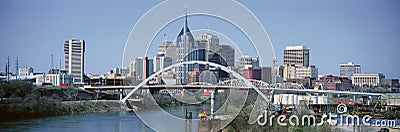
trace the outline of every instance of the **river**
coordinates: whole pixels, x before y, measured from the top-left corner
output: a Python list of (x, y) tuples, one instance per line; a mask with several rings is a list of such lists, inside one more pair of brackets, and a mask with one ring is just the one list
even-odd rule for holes
[[(106, 132), (115, 131), (126, 131), (143, 132), (154, 131), (154, 130), (145, 125), (134, 112), (123, 111), (121, 112), (97, 113), (68, 115), (50, 117), (31, 119), (16, 121), (0, 122), (0, 131), (52, 131), (66, 131), (70, 132), (89, 131), (108, 131)], [(209, 106), (201, 105), (199, 106), (182, 106), (170, 107), (164, 108), (164, 110), (175, 116), (179, 117), (184, 118), (186, 110), (193, 112), (193, 117), (197, 116), (199, 110), (207, 110)], [(162, 126), (164, 121), (165, 120), (160, 119), (157, 125), (163, 127), (168, 127), (172, 132), (175, 128), (170, 126)], [(149, 111), (148, 114), (160, 113), (163, 111)], [(191, 131), (197, 131), (197, 127), (191, 127)], [(176, 128), (177, 132), (183, 129), (180, 128)], [(195, 124), (195, 120), (193, 120), (193, 124)], [(186, 126), (183, 123), (182, 126)]]

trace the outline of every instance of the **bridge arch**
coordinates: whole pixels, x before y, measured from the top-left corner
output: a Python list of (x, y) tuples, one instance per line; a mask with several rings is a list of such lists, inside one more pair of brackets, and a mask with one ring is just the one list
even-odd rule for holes
[(234, 71), (226, 67), (212, 62), (200, 61), (188, 61), (186, 62), (182, 62), (171, 65), (158, 71), (150, 76), (140, 83), (131, 91), (127, 94), (127, 96), (122, 99), (121, 102), (126, 102), (127, 99), (135, 92), (143, 86), (151, 79), (164, 72), (172, 69), (173, 68), (183, 65), (194, 64), (198, 64), (207, 65), (220, 68), (222, 70), (229, 73), (229, 74), (238, 79), (242, 82), (244, 82), (244, 85), (253, 89), (258, 93), (258, 95), (262, 97), (265, 101), (269, 102), (269, 99), (258, 89), (260, 88), (255, 87), (252, 83), (242, 76)]

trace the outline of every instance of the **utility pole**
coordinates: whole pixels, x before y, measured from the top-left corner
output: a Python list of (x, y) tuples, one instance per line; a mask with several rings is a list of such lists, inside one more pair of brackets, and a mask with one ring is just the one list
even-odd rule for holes
[(8, 55), (7, 60), (6, 67), (7, 81), (8, 83), (10, 79), (9, 74), (9, 73), (10, 59)]
[(52, 69), (53, 71), (54, 66), (53, 57), (53, 53), (51, 51), (51, 69), (50, 69), (53, 73)]
[(59, 75), (61, 72), (62, 64), (61, 63), (61, 59), (59, 59), (59, 67), (60, 65), (59, 70)]
[(19, 68), (18, 63), (18, 56), (16, 59), (16, 80), (18, 80), (19, 69), (18, 71)]

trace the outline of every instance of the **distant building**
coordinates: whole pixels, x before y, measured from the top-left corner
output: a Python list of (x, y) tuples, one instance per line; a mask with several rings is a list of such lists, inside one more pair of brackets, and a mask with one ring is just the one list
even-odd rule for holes
[(18, 68), (18, 76), (29, 76), (33, 74), (33, 72), (34, 72), (32, 67), (21, 67), (23, 68)]
[(117, 67), (113, 68), (113, 70), (110, 70), (109, 74), (112, 73), (110, 74), (115, 74), (117, 76), (127, 76), (129, 74), (129, 70), (126, 68), (120, 68)]
[(234, 66), (235, 60), (235, 49), (232, 47), (228, 45), (219, 45), (219, 52), (223, 58), (227, 62), (228, 66), (234, 67), (235, 65)]
[(71, 74), (73, 78), (73, 82), (74, 84), (83, 85), (84, 81), (84, 59), (85, 45), (85, 41), (83, 40), (76, 40), (72, 39), (74, 40), (68, 40), (64, 42), (65, 63), (65, 69), (67, 73), (67, 74)]
[(284, 81), (288, 81), (287, 80), (296, 78), (296, 66), (294, 65), (290, 65), (288, 64), (283, 66), (282, 78)]
[(399, 87), (399, 79), (385, 79), (384, 82), (384, 86), (387, 87)]
[(346, 64), (340, 64), (340, 76), (342, 77), (346, 77), (350, 79), (351, 79), (352, 75), (355, 74), (360, 74), (361, 72), (361, 65), (359, 64), (354, 64), (353, 62), (349, 62)]
[(253, 58), (250, 56), (245, 55), (245, 56), (240, 57), (239, 60), (238, 59), (236, 63), (238, 73), (244, 75), (243, 70), (248, 69), (249, 67), (253, 68), (257, 68), (261, 67), (259, 65), (259, 59), (257, 58)]
[(36, 84), (42, 85), (45, 84), (56, 86), (60, 86), (61, 81), (60, 74), (38, 74), (40, 75), (36, 75)]
[(352, 84), (361, 87), (374, 87), (383, 86), (384, 84), (385, 77), (382, 73), (379, 73), (375, 74), (353, 74), (352, 78), (351, 76)]
[(341, 77), (329, 75), (328, 75), (320, 77), (318, 80), (313, 81), (313, 87), (318, 87), (323, 86), (319, 89), (324, 90), (334, 90), (345, 91), (349, 91), (352, 87), (352, 85), (351, 80), (345, 77)]
[(283, 81), (289, 81), (295, 79), (313, 78), (316, 79), (318, 75), (318, 69), (313, 65), (309, 66), (309, 60), (310, 50), (305, 46), (286, 46), (285, 50), (284, 51), (284, 64), (282, 68), (281, 66), (282, 73), (277, 75), (281, 76)]
[(318, 68), (315, 67), (317, 66), (312, 65), (307, 67), (302, 66), (300, 67), (296, 67), (296, 78), (307, 78), (305, 77), (313, 78), (317, 78), (318, 76)]
[(284, 51), (284, 65), (288, 65), (303, 66), (308, 67), (309, 65), (309, 48), (308, 50), (306, 46), (286, 46), (285, 50)]
[(152, 59), (148, 59), (147, 57), (138, 57), (134, 59), (134, 75), (135, 81), (140, 81), (139, 82), (144, 80), (153, 73)]
[(272, 68), (270, 67), (261, 67), (261, 80), (267, 83), (271, 84), (272, 82)]
[(168, 66), (172, 65), (172, 59), (168, 57), (164, 57), (166, 56), (163, 54), (159, 54), (153, 58), (153, 71), (156, 72)]
[(48, 74), (59, 74), (60, 70), (61, 69), (49, 69)]
[[(177, 63), (180, 62), (184, 62), (191, 61), (191, 57), (187, 57), (187, 53), (188, 54), (193, 50), (194, 46), (194, 38), (189, 29), (187, 25), (187, 15), (186, 15), (184, 20), (184, 24), (182, 29), (178, 35), (176, 40), (177, 48)], [(188, 75), (189, 67), (193, 65), (183, 65), (181, 66), (176, 68), (177, 73), (176, 80), (176, 84), (187, 84), (188, 82)]]
[(206, 33), (201, 35), (196, 39), (198, 46), (198, 48), (202, 48), (206, 50), (206, 51), (210, 51), (212, 52), (207, 52), (205, 55), (206, 60), (204, 61), (208, 61), (209, 55), (209, 54), (214, 53), (219, 51), (219, 39), (218, 37), (214, 35), (209, 33)]
[(312, 65), (307, 67), (303, 66), (285, 65), (284, 64), (282, 71), (282, 79), (285, 81), (292, 79), (299, 79), (308, 77), (309, 78), (317, 78), (318, 76), (318, 68), (315, 67), (317, 66)]
[(158, 54), (164, 54), (165, 58), (168, 58), (172, 60), (172, 64), (178, 63), (177, 62), (178, 57), (177, 54), (177, 48), (174, 44), (173, 41), (163, 41), (161, 45), (158, 46)]

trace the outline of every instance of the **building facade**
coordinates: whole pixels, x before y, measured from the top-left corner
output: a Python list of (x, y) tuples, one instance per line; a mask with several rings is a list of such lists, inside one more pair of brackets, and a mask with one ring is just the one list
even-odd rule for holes
[(349, 62), (346, 64), (340, 64), (340, 76), (342, 77), (346, 77), (350, 79), (352, 79), (350, 78), (354, 75), (352, 74), (360, 74), (361, 72), (361, 65), (359, 64), (354, 64), (353, 62)]
[(351, 76), (352, 84), (361, 87), (374, 87), (383, 86), (384, 84), (385, 77), (382, 73), (379, 73), (375, 74), (353, 74), (352, 78)]
[(315, 80), (318, 76), (318, 68), (317, 70), (316, 66), (312, 65), (311, 66), (305, 67), (306, 66), (296, 67), (296, 73), (295, 71), (296, 77), (297, 78), (304, 78), (308, 77), (311, 78), (315, 78)]
[(177, 53), (177, 49), (173, 42), (174, 41), (163, 41), (161, 45), (158, 46), (158, 54), (164, 54), (165, 58), (170, 58), (172, 60), (172, 64), (178, 63), (177, 62), (178, 58)]
[(153, 58), (153, 71), (156, 72), (168, 66), (172, 65), (172, 59), (168, 57), (164, 57), (166, 56), (163, 54), (159, 54)]
[(38, 74), (40, 75), (36, 75), (36, 84), (40, 85), (47, 84), (55, 86), (60, 86), (61, 81), (60, 74)]
[(286, 46), (284, 50), (284, 65), (288, 65), (303, 66), (308, 67), (309, 65), (309, 57), (310, 53), (306, 46)]
[(139, 83), (144, 80), (153, 73), (153, 60), (146, 57), (137, 57), (136, 59), (135, 57), (133, 64), (134, 62), (134, 73), (133, 71), (134, 77), (134, 83)]
[(385, 79), (384, 82), (385, 87), (399, 87), (399, 79)]
[(18, 68), (18, 76), (28, 76), (33, 75), (33, 71), (34, 72), (32, 67), (21, 67), (23, 68)]
[(270, 67), (261, 67), (261, 80), (267, 83), (271, 84), (272, 82), (272, 68)]
[(227, 62), (228, 66), (232, 67), (236, 66), (234, 65), (235, 61), (235, 49), (232, 47), (228, 45), (219, 45), (219, 52), (225, 61)]
[(71, 74), (73, 78), (73, 82), (74, 84), (83, 85), (84, 81), (84, 61), (85, 45), (85, 41), (83, 40), (79, 40), (71, 39), (73, 40), (68, 40), (64, 42), (65, 63), (65, 69), (67, 73), (67, 74)]
[(352, 84), (351, 80), (345, 77), (341, 77), (329, 75), (326, 75), (318, 78), (320, 79), (313, 81), (313, 87), (319, 87), (319, 89), (324, 90), (335, 90), (344, 91), (348, 91), (352, 88)]
[[(177, 63), (182, 62), (190, 61), (192, 59), (191, 58), (187, 56), (193, 49), (194, 47), (194, 38), (190, 31), (190, 30), (187, 25), (187, 15), (185, 16), (184, 25), (182, 29), (178, 35), (176, 40), (177, 46)], [(182, 66), (176, 68), (177, 75), (176, 78), (176, 84), (187, 84), (188, 82), (188, 78), (187, 76), (190, 65), (182, 65)]]

